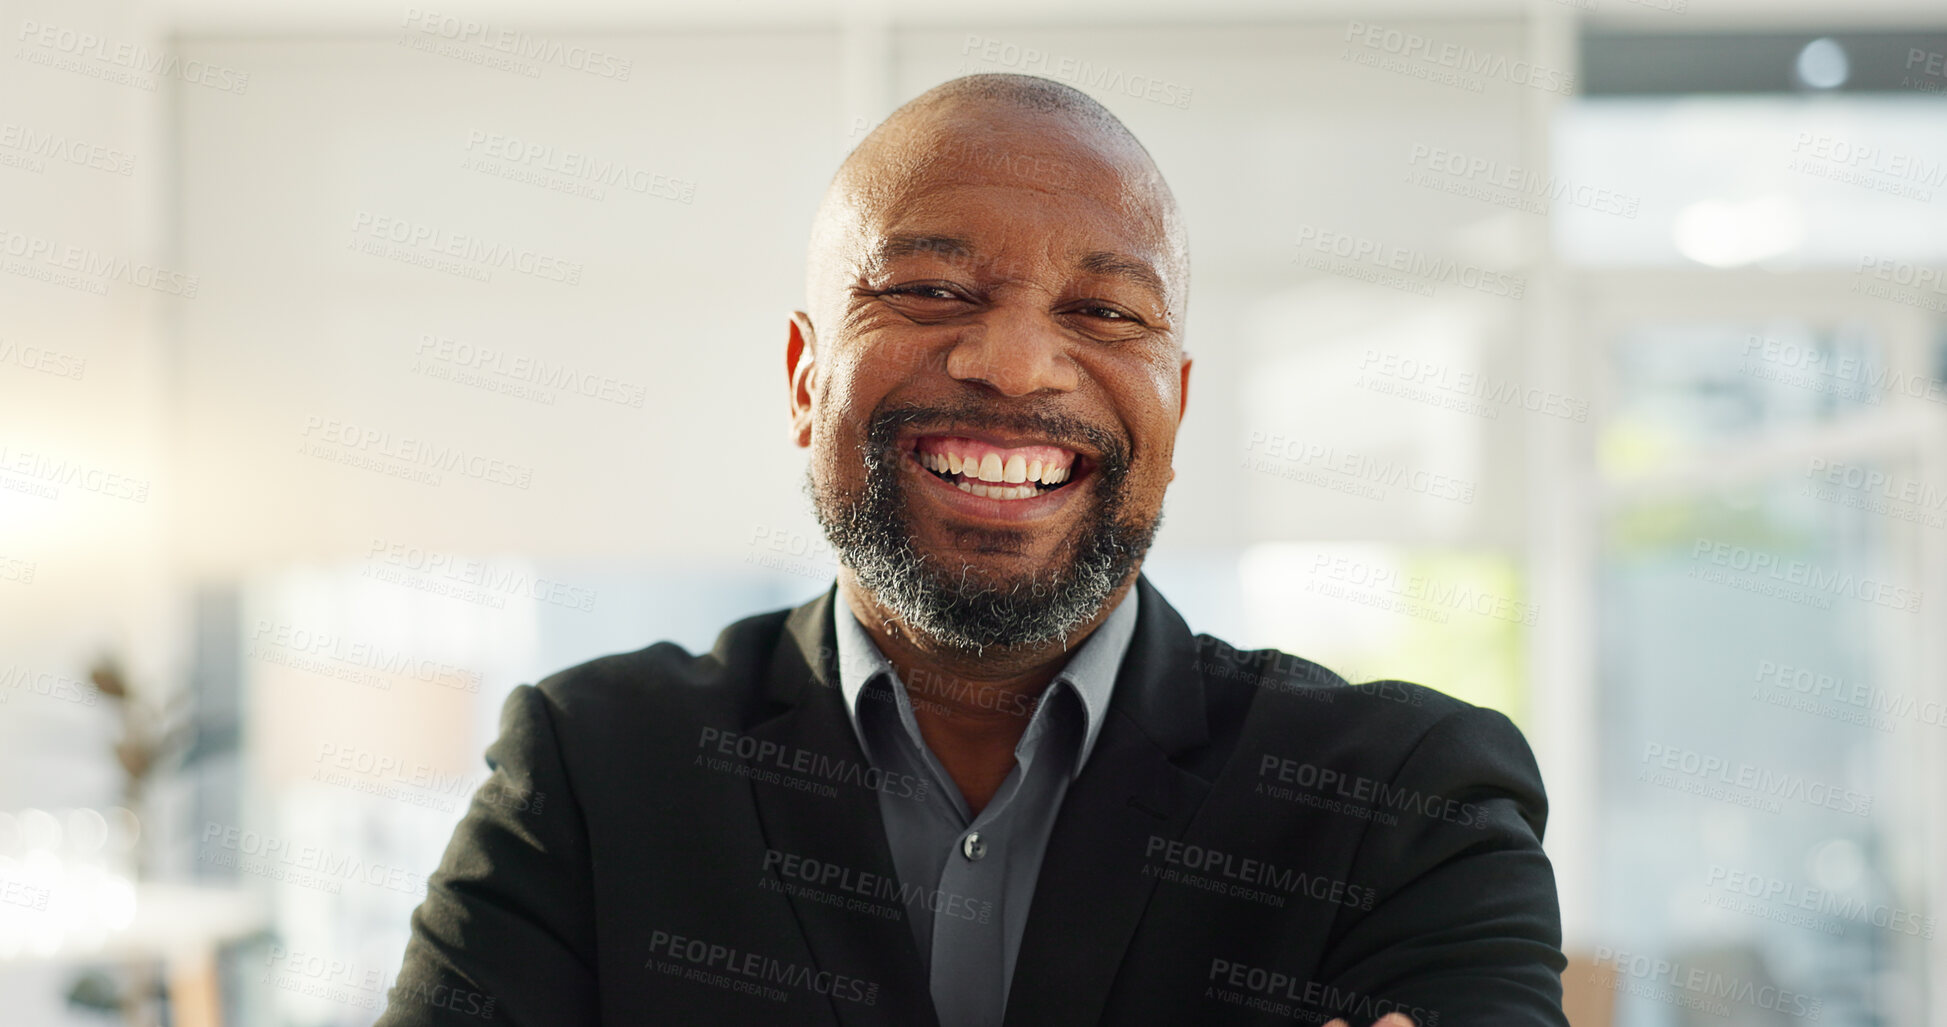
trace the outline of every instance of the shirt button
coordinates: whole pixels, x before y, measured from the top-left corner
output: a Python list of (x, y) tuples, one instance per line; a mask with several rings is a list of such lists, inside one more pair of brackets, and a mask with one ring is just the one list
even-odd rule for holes
[(964, 857), (971, 861), (977, 861), (984, 857), (987, 850), (986, 842), (982, 840), (978, 832), (971, 832), (963, 839), (962, 850)]

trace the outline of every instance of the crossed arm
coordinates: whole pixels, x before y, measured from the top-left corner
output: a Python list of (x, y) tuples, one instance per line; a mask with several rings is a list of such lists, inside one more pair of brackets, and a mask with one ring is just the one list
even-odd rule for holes
[[(1427, 731), (1392, 782), (1412, 795), (1441, 797), (1447, 816), (1402, 812), (1396, 825), (1370, 827), (1355, 859), (1352, 879), (1380, 883), (1381, 902), (1338, 932), (1319, 970), (1342, 994), (1386, 997), (1377, 1027), (1568, 1027), (1561, 1008), (1561, 978), (1567, 961), (1560, 951), (1560, 919), (1552, 869), (1540, 843), (1547, 810), (1538, 768), (1524, 739), (1507, 717), (1488, 709), (1469, 707), (1450, 713)], [(1368, 1015), (1336, 1019), (1326, 1027), (1365, 1027)]]

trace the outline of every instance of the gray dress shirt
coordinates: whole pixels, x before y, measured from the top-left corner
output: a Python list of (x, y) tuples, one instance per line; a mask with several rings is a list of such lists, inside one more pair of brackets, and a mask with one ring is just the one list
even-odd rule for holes
[(928, 778), (933, 784), (918, 800), (880, 790), (879, 804), (902, 893), (914, 896), (903, 906), (929, 977), (930, 990), (942, 1027), (999, 1027), (1043, 856), (1057, 812), (1070, 782), (1086, 763), (1107, 711), (1116, 675), (1136, 625), (1137, 591), (1134, 587), (1076, 651), (1045, 691), (1015, 749), (1016, 765), (977, 817), (919, 732), (912, 705), (942, 695), (997, 702), (1026, 711), (1032, 700), (997, 692), (980, 692), (961, 681), (901, 682), (842, 597), (834, 614), (841, 690), (863, 750), (874, 768)]

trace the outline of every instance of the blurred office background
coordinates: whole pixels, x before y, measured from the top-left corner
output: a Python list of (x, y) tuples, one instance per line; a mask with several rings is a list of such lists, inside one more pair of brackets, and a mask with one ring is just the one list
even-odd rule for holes
[(1683, 0), (988, 3), (958, 11), (911, 3), (630, 3), (0, 2), (0, 1018), (9, 1024), (364, 1025), (376, 1018), (427, 874), (477, 782), (506, 691), (586, 658), (667, 639), (706, 648), (724, 623), (822, 591), (834, 568), (800, 490), (804, 456), (786, 443), (782, 348), (812, 209), (837, 160), (897, 103), (956, 74), (1017, 70), (1069, 81), (1109, 104), (1153, 152), (1188, 213), (1195, 265), (1187, 344), (1198, 362), (1165, 520), (1148, 572), (1197, 630), (1314, 657), (1356, 678), (1408, 677), (1508, 712), (1544, 766), (1576, 1025), (1947, 1025), (1947, 941), (1933, 927), (1947, 889), (1947, 282), (1947, 10), (1931, 0)]

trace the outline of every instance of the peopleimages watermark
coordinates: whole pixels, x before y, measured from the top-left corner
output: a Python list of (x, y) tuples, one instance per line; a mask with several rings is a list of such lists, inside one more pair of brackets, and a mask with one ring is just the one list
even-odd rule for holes
[(1809, 457), (1800, 494), (1816, 500), (1861, 510), (1893, 519), (1917, 523), (1936, 529), (1947, 527), (1947, 491), (1907, 476), (1894, 474), (1876, 467), (1818, 457)]
[[(1919, 699), (1905, 693), (1889, 692), (1874, 685), (1771, 660), (1759, 660), (1751, 686), (1750, 698), (1881, 731), (1892, 731), (1890, 719), (1910, 721), (1931, 727), (1947, 728), (1947, 703), (1937, 699)], [(1826, 706), (1826, 701), (1840, 706)]]
[(292, 993), (327, 1000), (372, 1012), (384, 1007), (387, 995), (487, 1020), (493, 1019), (496, 1001), (492, 996), (443, 983), (430, 984), (420, 981), (400, 985), (390, 971), (308, 951), (287, 949), (279, 944), (272, 944), (266, 953), (264, 983)]
[[(756, 952), (654, 928), (650, 937), (650, 959), (644, 965), (659, 972), (779, 1002), (787, 1001), (788, 995), (782, 988), (799, 989), (815, 995), (871, 1006), (876, 1005), (880, 984), (857, 977), (809, 967)], [(670, 963), (656, 958), (658, 954), (669, 957)]]
[(1570, 206), (1633, 220), (1639, 215), (1641, 195), (1617, 192), (1606, 188), (1576, 182), (1450, 148), (1415, 142), (1408, 153), (1406, 183), (1539, 215), (1547, 215), (1558, 200)]
[(1074, 85), (1149, 101), (1178, 109), (1187, 109), (1193, 97), (1193, 89), (1171, 81), (1095, 64), (1070, 56), (1050, 55), (1038, 49), (969, 33), (965, 38), (962, 50), (963, 60), (978, 51), (979, 61), (1017, 72), (1055, 79)]
[(1947, 92), (1947, 54), (1910, 47), (1904, 65), (1901, 87), (1935, 94)]
[(829, 798), (838, 796), (834, 784), (855, 787), (917, 801), (925, 799), (929, 782), (909, 774), (888, 772), (850, 759), (705, 725), (700, 730), (692, 765), (791, 788)]
[(539, 65), (548, 65), (616, 81), (629, 81), (633, 66), (632, 60), (579, 44), (564, 43), (538, 34), (499, 27), (478, 21), (407, 7), (403, 15), (402, 28), (420, 35), (401, 37), (399, 44), (534, 77), (540, 76)]
[[(1823, 718), (1870, 728), (1883, 732), (1892, 732), (1892, 722), (1869, 708), (1847, 708), (1818, 701), (1815, 695), (1828, 689), (1840, 680), (1827, 675), (1815, 675), (1809, 671), (1780, 666), (1770, 661), (1762, 661), (1749, 693), (1750, 698), (1775, 706)], [(1868, 697), (1875, 697), (1879, 690), (1854, 685), (1862, 701), (1852, 705), (1866, 707)]]
[(810, 534), (783, 526), (754, 525), (744, 563), (816, 579), (830, 578), (836, 574), (839, 564), (837, 553), (822, 534)]
[(1878, 258), (1868, 255), (1862, 257), (1849, 291), (1856, 294), (1870, 296), (1937, 313), (1947, 312), (1947, 274), (1939, 268), (1910, 261)]
[(461, 168), (598, 201), (606, 200), (608, 189), (616, 189), (690, 205), (693, 201), (696, 182), (629, 165), (625, 162), (601, 158), (501, 133), (475, 129), (469, 130)]
[(0, 165), (17, 167), (36, 174), (42, 174), (49, 160), (127, 177), (133, 174), (135, 157), (114, 148), (70, 137), (65, 134), (39, 131), (14, 122), (0, 122)]
[(1214, 956), (1207, 972), (1204, 998), (1282, 1016), (1322, 1022), (1327, 1013), (1349, 1015), (1358, 1024), (1370, 1024), (1390, 1013), (1409, 1015), (1418, 1027), (1439, 1027), (1440, 1012), (1364, 994), (1296, 975)]
[(298, 433), (304, 439), (297, 452), (314, 458), (434, 486), (441, 484), (443, 473), (452, 473), (474, 480), (526, 490), (531, 483), (533, 467), (470, 452), (458, 446), (433, 443), (404, 436), (395, 436), (389, 431), (320, 415), (309, 415)]
[(1245, 446), (1244, 467), (1292, 480), (1379, 500), (1386, 499), (1385, 488), (1400, 488), (1415, 494), (1469, 505), (1473, 503), (1478, 483), (1398, 462), (1380, 459), (1316, 442), (1309, 442), (1252, 429)]
[(86, 370), (88, 359), (40, 346), (23, 345), (0, 336), (0, 363), (10, 363), (23, 369), (64, 379), (81, 380)]
[(1375, 889), (1224, 851), (1152, 834), (1146, 844), (1142, 876), (1281, 908), (1291, 896), (1361, 910), (1370, 910), (1376, 899)]
[[(901, 694), (914, 710), (925, 709), (941, 717), (958, 716), (961, 710), (933, 697), (952, 698), (964, 706), (987, 711), (1005, 711), (1011, 715), (1023, 718), (1031, 716), (1046, 694), (1024, 695), (1016, 691), (973, 682), (947, 674), (918, 667), (901, 667), (888, 663), (899, 686), (897, 696), (892, 685), (875, 682), (860, 691), (856, 698), (858, 702), (898, 702)], [(820, 644), (815, 657), (818, 666), (833, 666), (837, 659), (837, 647)], [(840, 678), (835, 675), (825, 686), (838, 687)]]
[(198, 275), (174, 270), (146, 261), (108, 255), (89, 247), (56, 241), (43, 236), (0, 226), (0, 271), (97, 296), (107, 296), (107, 283), (116, 282), (186, 299), (196, 297), (200, 282)]
[(37, 561), (0, 556), (0, 582), (10, 582), (24, 585), (33, 583), (37, 570)]
[(1790, 800), (1855, 816), (1868, 817), (1875, 801), (1872, 795), (1844, 787), (1807, 779), (1802, 775), (1783, 773), (1673, 745), (1646, 742), (1637, 779), (1666, 788), (1775, 813), (1783, 812), (1780, 800)]
[(1499, 79), (1511, 84), (1566, 95), (1575, 91), (1575, 77), (1566, 71), (1451, 42), (1445, 42), (1413, 32), (1351, 20), (1343, 38), (1348, 45), (1340, 56), (1344, 61), (1475, 92), (1483, 92), (1487, 79)]
[(45, 698), (87, 706), (97, 706), (100, 694), (93, 685), (62, 674), (46, 671), (35, 671), (17, 664), (12, 664), (0, 673), (0, 703), (8, 702), (14, 692), (23, 692)]
[(1947, 161), (1933, 160), (1898, 151), (1888, 151), (1877, 146), (1860, 144), (1839, 136), (1802, 131), (1796, 135), (1791, 148), (1793, 155), (1786, 162), (1787, 169), (1811, 176), (1921, 202), (1931, 202), (1934, 190), (1947, 183)]
[(228, 93), (241, 94), (248, 90), (249, 73), (196, 59), (186, 60), (136, 43), (105, 37), (66, 26), (45, 24), (24, 18), (16, 36), (15, 59), (149, 92), (157, 91), (160, 79), (168, 78)]
[(899, 881), (896, 876), (862, 871), (828, 860), (767, 848), (761, 862), (763, 872), (758, 887), (782, 892), (800, 898), (887, 919), (904, 919), (903, 908), (925, 908), (937, 916), (984, 924), (997, 923), (993, 902), (935, 888), (931, 890)]
[(579, 395), (586, 398), (635, 409), (645, 407), (647, 386), (583, 369), (563, 361), (510, 352), (496, 347), (480, 345), (423, 332), (414, 346), (411, 372), (545, 405), (555, 405), (557, 392)]
[(0, 880), (0, 904), (11, 905), (38, 912), (45, 912), (52, 893), (50, 889), (12, 880)]
[(1590, 402), (1560, 392), (1507, 379), (1500, 379), (1441, 361), (1424, 359), (1398, 352), (1364, 348), (1358, 366), (1353, 386), (1494, 420), (1504, 407), (1581, 423), (1588, 421)]
[(292, 951), (279, 944), (271, 944), (266, 952), (264, 973), (259, 982), (295, 994), (369, 1011), (380, 1010), (389, 980), (388, 974), (375, 967), (362, 967), (353, 962), (304, 951)]
[[(1731, 1016), (1729, 1003), (1740, 1003), (1760, 1009), (1817, 1021), (1822, 1009), (1822, 999), (1723, 972), (1598, 945), (1591, 971), (1613, 970), (1615, 978), (1605, 981), (1599, 973), (1591, 972), (1590, 981), (1617, 990), (1723, 1016)], [(1676, 990), (1674, 995), (1659, 994), (1653, 990), (1658, 985)]]
[(454, 799), (470, 795), (475, 804), (506, 809), (518, 813), (538, 815), (545, 811), (546, 793), (537, 790), (510, 788), (503, 778), (444, 771), (422, 761), (414, 761), (349, 744), (322, 742), (309, 780), (411, 805), (449, 812), (455, 807)]
[(1422, 705), (1426, 695), (1393, 680), (1372, 680), (1363, 684), (1350, 684), (1333, 670), (1278, 649), (1239, 649), (1213, 635), (1197, 635), (1197, 657), (1193, 666), (1202, 673), (1306, 700), (1330, 704), (1343, 692), (1376, 698), (1404, 705)]
[(152, 484), (147, 480), (129, 477), (99, 467), (38, 452), (14, 449), (11, 444), (0, 444), (0, 488), (34, 495), (51, 500), (59, 498), (60, 486), (69, 485), (104, 497), (145, 504)]
[(537, 576), (481, 560), (375, 537), (368, 547), (368, 565), (362, 576), (500, 609), (505, 607), (505, 596), (520, 597), (581, 612), (591, 612), (598, 596), (597, 590)]
[(1533, 628), (1538, 620), (1538, 607), (1520, 600), (1481, 589), (1472, 584), (1444, 581), (1424, 575), (1403, 573), (1399, 568), (1377, 565), (1349, 557), (1322, 553), (1315, 556), (1305, 590), (1441, 623), (1451, 621), (1450, 612), (1457, 610)]
[(364, 641), (349, 639), (336, 632), (313, 629), (301, 625), (259, 618), (249, 637), (250, 647), (246, 656), (384, 690), (391, 690), (391, 677), (406, 677), (431, 685), (472, 693), (480, 692), (480, 673), (438, 661), (415, 657), (407, 652)]
[(1753, 377), (1870, 404), (1880, 404), (1883, 394), (1896, 393), (1936, 403), (1947, 403), (1947, 385), (1938, 378), (1869, 362), (1854, 354), (1839, 355), (1830, 349), (1814, 344), (1804, 344), (1751, 334), (1745, 338), (1743, 371)]
[[(960, 135), (944, 140), (931, 147), (930, 154), (941, 161), (964, 161), (984, 170), (996, 170), (1014, 174), (1053, 188), (1068, 189), (1080, 188), (1081, 170), (1076, 166), (1039, 152), (1014, 150), (994, 145), (983, 138)], [(934, 248), (937, 256), (961, 266), (974, 264), (973, 254)]]
[(1921, 608), (1923, 591), (1848, 572), (1833, 571), (1810, 561), (1780, 558), (1777, 554), (1700, 536), (1695, 539), (1691, 554), (1693, 566), (1687, 570), (1686, 577), (1821, 609), (1831, 609), (1831, 597), (1849, 598), (1876, 606), (1913, 613)]
[(202, 835), (198, 862), (248, 873), (286, 884), (336, 894), (342, 893), (342, 882), (351, 881), (415, 896), (426, 895), (426, 877), (408, 870), (339, 853), (322, 846), (302, 843), (249, 829), (206, 822)]
[[(1199, 654), (1193, 665), (1201, 672), (1222, 679), (1240, 681), (1257, 688), (1271, 690), (1306, 700), (1327, 703), (1333, 702), (1342, 684), (1332, 673), (1319, 665), (1276, 649), (1240, 650), (1213, 636), (1199, 634), (1196, 638)], [(1419, 706), (1421, 697), (1402, 693), (1397, 697), (1399, 701)]]
[(1255, 793), (1393, 826), (1399, 821), (1382, 810), (1402, 812), (1474, 829), (1484, 829), (1488, 819), (1485, 807), (1360, 775), (1268, 753), (1260, 754)]
[(492, 282), (495, 270), (509, 269), (527, 276), (571, 286), (579, 286), (585, 264), (522, 246), (493, 241), (420, 222), (361, 210), (354, 214), (349, 250), (483, 282)]
[(1936, 917), (1855, 897), (1842, 896), (1832, 889), (1823, 889), (1712, 864), (1707, 876), (1705, 887), (1725, 892), (1712, 900), (1712, 905), (1779, 923), (1843, 937), (1846, 923), (1864, 924), (1890, 933), (1934, 939)]
[(1434, 255), (1418, 249), (1383, 243), (1374, 239), (1304, 223), (1300, 227), (1294, 244), (1299, 252), (1291, 260), (1310, 270), (1319, 271), (1430, 297), (1436, 295), (1438, 285), (1447, 284), (1493, 296), (1521, 300), (1527, 283), (1524, 277), (1488, 269), (1454, 258)]

